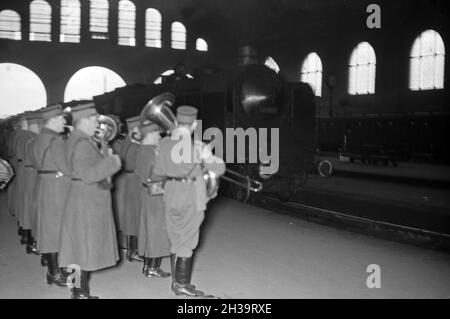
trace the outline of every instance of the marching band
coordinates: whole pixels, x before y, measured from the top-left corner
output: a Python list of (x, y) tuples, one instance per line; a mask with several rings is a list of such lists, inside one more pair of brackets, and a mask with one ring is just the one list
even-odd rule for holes
[[(213, 154), (210, 148), (192, 136), (196, 126), (197, 110), (191, 106), (179, 106), (175, 117), (168, 108), (173, 105), (173, 97), (166, 93), (149, 101), (140, 115), (126, 120), (128, 135), (113, 139), (118, 133), (117, 127), (112, 127), (113, 133), (102, 130), (103, 123), (93, 103), (84, 103), (71, 107), (71, 129), (67, 130), (67, 111), (59, 104), (12, 117), (0, 123), (0, 189), (6, 186), (9, 212), (17, 221), (21, 244), (26, 245), (26, 253), (41, 255), (41, 265), (47, 268), (46, 283), (60, 287), (71, 287), (71, 299), (92, 299), (99, 298), (90, 294), (89, 279), (91, 272), (117, 265), (122, 250), (126, 250), (126, 261), (143, 262), (142, 275), (151, 278), (172, 277), (171, 288), (175, 294), (196, 297), (213, 297), (197, 289), (191, 282), (193, 259), (209, 196), (207, 176), (219, 176), (225, 173), (225, 162)], [(192, 161), (180, 162), (173, 158), (173, 151), (180, 139), (187, 137), (191, 149)], [(171, 267), (170, 272), (161, 269), (161, 260), (170, 256)], [(79, 279), (71, 275), (74, 265), (79, 268)]]

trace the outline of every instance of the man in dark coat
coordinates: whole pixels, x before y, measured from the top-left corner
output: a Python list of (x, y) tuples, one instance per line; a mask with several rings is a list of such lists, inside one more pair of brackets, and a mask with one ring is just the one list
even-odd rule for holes
[(66, 159), (71, 175), (71, 183), (65, 206), (62, 222), (59, 258), (59, 264), (63, 267), (74, 265), (81, 270), (79, 287), (75, 279), (76, 287), (72, 289), (72, 299), (86, 299), (97, 298), (90, 295), (88, 283), (89, 272), (113, 266), (119, 261), (116, 233), (112, 209), (110, 188), (104, 187), (102, 181), (110, 177), (120, 170), (121, 162), (118, 155), (114, 155), (111, 149), (107, 149), (106, 155), (102, 153), (91, 137), (95, 134), (98, 115), (93, 103), (88, 103), (75, 106), (71, 109), (75, 129), (71, 132), (66, 145)]
[(27, 244), (28, 237), (28, 232), (23, 230), (23, 225), (24, 199), (23, 197), (25, 185), (26, 171), (24, 163), (25, 153), (26, 149), (25, 147), (28, 140), (36, 134), (29, 130), (29, 121), (34, 115), (30, 112), (25, 112), (22, 116), (21, 128), (15, 136), (13, 147), (16, 159), (15, 176), (16, 183), (14, 185), (14, 212), (18, 222), (21, 235), (21, 244)]
[(138, 240), (137, 238), (139, 230), (139, 216), (141, 205), (141, 186), (138, 175), (136, 173), (136, 156), (139, 143), (133, 136), (139, 132), (140, 115), (126, 120), (129, 136), (129, 141), (121, 150), (121, 157), (123, 166), (122, 175), (122, 181), (117, 184), (118, 206), (118, 212), (117, 213), (119, 226), (122, 233), (125, 236), (128, 250), (127, 253), (127, 259), (130, 261), (143, 261), (138, 252)]
[(47, 276), (47, 283), (63, 287), (67, 286), (65, 277), (58, 266), (58, 254), (60, 247), (60, 240), (61, 224), (65, 201), (70, 183), (70, 175), (65, 158), (65, 141), (60, 134), (64, 131), (65, 121), (62, 111), (62, 107), (58, 104), (46, 108), (41, 111), (43, 123), (43, 127), (34, 144), (35, 164), (38, 170), (37, 193), (36, 198), (37, 204), (36, 215), (34, 220), (37, 243), (37, 247), (40, 253), (44, 254), (47, 264), (48, 269)]
[[(196, 125), (197, 110), (190, 106), (180, 106), (177, 110), (177, 119), (178, 125), (173, 131), (170, 137), (165, 137), (160, 144), (160, 151), (156, 159), (156, 163), (153, 171), (155, 175), (164, 176), (166, 180), (164, 194), (167, 229), (171, 245), (172, 281), (172, 289), (176, 295), (184, 294), (190, 296), (204, 296), (203, 292), (198, 290), (190, 283), (192, 269), (193, 253), (198, 244), (200, 226), (204, 218), (204, 213), (208, 200), (205, 181), (203, 177), (203, 169), (211, 171), (218, 176), (225, 172), (225, 165), (223, 160), (213, 156), (209, 147), (205, 147), (201, 141), (193, 141), (191, 136), (195, 129)], [(182, 154), (179, 152), (181, 145)]]
[(23, 194), (22, 196), (23, 200), (21, 219), (20, 223), (23, 229), (26, 240), (26, 250), (28, 254), (33, 253), (37, 255), (39, 254), (36, 245), (33, 230), (33, 223), (36, 199), (34, 195), (35, 191), (37, 175), (33, 150), (33, 146), (40, 129), (40, 111), (35, 111), (28, 119), (29, 129), (31, 136), (23, 143), (23, 162), (24, 166), (23, 170), (24, 180)]
[(170, 244), (167, 232), (164, 205), (162, 194), (152, 193), (152, 182), (158, 178), (153, 174), (153, 169), (158, 151), (158, 147), (161, 137), (160, 133), (162, 129), (157, 124), (147, 120), (141, 123), (140, 132), (143, 137), (136, 156), (136, 170), (140, 180), (140, 194), (142, 202), (140, 211), (139, 236), (138, 234), (139, 244), (139, 252), (144, 258), (143, 274), (147, 277), (167, 277), (171, 275), (161, 269), (161, 265), (162, 257), (170, 256)]

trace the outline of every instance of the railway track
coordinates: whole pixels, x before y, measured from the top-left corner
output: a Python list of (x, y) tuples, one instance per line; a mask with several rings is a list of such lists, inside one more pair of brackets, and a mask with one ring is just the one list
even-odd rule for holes
[(276, 198), (269, 195), (261, 195), (254, 199), (253, 204), (265, 209), (269, 209), (274, 211), (332, 227), (337, 227), (349, 231), (351, 231), (389, 240), (391, 240), (422, 247), (435, 249), (450, 253), (450, 235), (448, 234), (395, 224), (382, 221), (359, 217), (340, 212), (295, 202), (283, 202)]

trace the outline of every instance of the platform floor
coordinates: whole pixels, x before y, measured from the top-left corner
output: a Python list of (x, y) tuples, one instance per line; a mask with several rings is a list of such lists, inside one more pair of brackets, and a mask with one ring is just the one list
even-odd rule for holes
[[(440, 252), (383, 240), (313, 223), (244, 204), (225, 198), (218, 198), (211, 204), (203, 229), (201, 242), (198, 251), (192, 281), (198, 288), (222, 298), (435, 298), (450, 298), (450, 255)], [(46, 269), (41, 267), (39, 256), (25, 254), (25, 247), (20, 245), (14, 218), (6, 212), (6, 195), (0, 192), (0, 298), (67, 298), (71, 295), (68, 289), (48, 286), (45, 281)], [(117, 267), (93, 273), (91, 281), (91, 293), (104, 298), (178, 298), (170, 290), (171, 278), (147, 279), (141, 273), (142, 263), (121, 262)], [(367, 275), (366, 269), (369, 264), (378, 264), (381, 269), (381, 288), (369, 289), (366, 284)], [(163, 262), (164, 270), (170, 269), (167, 257)]]

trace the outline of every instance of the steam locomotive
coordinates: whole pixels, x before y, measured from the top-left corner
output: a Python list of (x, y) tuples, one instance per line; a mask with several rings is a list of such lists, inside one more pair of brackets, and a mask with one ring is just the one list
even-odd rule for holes
[[(308, 174), (314, 170), (316, 140), (315, 101), (311, 87), (303, 83), (288, 83), (273, 70), (258, 61), (257, 57), (247, 48), (242, 51), (237, 66), (227, 70), (208, 69), (192, 78), (188, 78), (164, 81), (160, 84), (149, 85), (139, 84), (127, 86), (93, 98), (99, 113), (117, 115), (123, 123), (126, 118), (138, 115), (148, 100), (161, 93), (168, 92), (174, 94), (176, 98), (174, 109), (180, 105), (191, 105), (198, 108), (203, 130), (214, 127), (225, 133), (227, 128), (232, 129), (242, 128), (246, 133), (248, 129), (267, 129), (266, 146), (274, 145), (279, 147), (266, 150), (273, 162), (264, 161), (258, 152), (257, 160), (251, 160), (250, 150), (255, 150), (255, 145), (250, 145), (248, 135), (245, 144), (245, 158), (238, 158), (236, 143), (231, 162), (227, 160), (227, 166), (240, 174), (263, 182), (263, 193), (271, 193), (285, 201), (295, 194), (306, 180)], [(253, 198), (249, 190), (229, 183), (221, 185), (221, 192), (238, 200), (246, 201)], [(271, 174), (263, 173), (262, 167), (274, 166), (273, 160), (278, 161), (277, 169)], [(278, 136), (271, 134), (272, 129), (278, 129)], [(230, 150), (224, 148), (224, 159)], [(257, 150), (263, 146), (260, 138)], [(275, 137), (278, 141), (272, 141)]]

